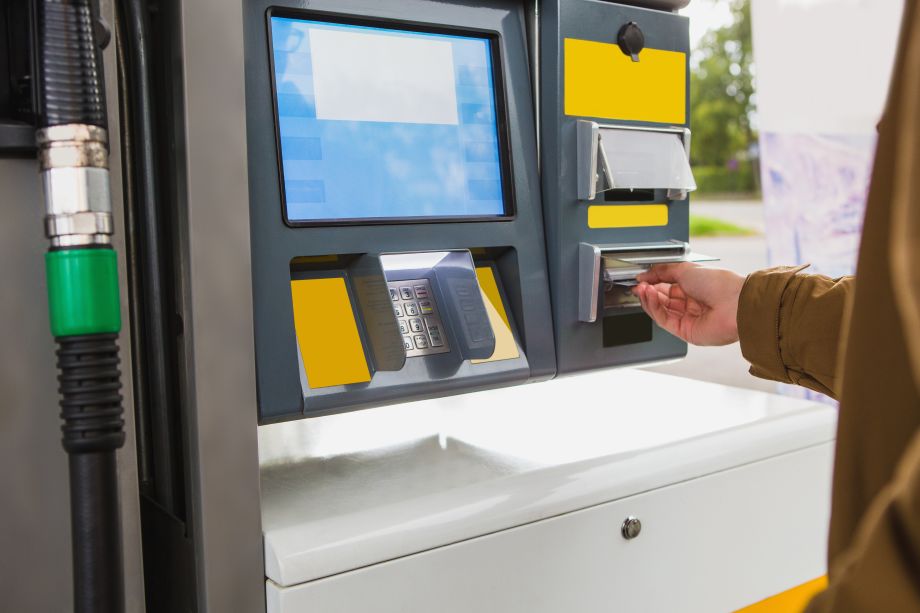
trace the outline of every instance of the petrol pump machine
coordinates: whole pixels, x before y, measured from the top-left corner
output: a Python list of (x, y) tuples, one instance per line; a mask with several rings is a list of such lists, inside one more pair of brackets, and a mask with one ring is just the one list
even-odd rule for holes
[[(78, 332), (63, 335), (93, 355), (91, 364), (62, 354), (63, 363), (102, 382), (103, 399), (69, 390), (98, 410), (103, 428), (121, 428), (113, 331), (126, 321), (122, 352), (129, 450), (115, 462), (113, 435), (102, 483), (122, 478), (123, 496), (81, 485), (83, 500), (106, 502), (109, 513), (80, 513), (115, 536), (122, 516), (126, 546), (76, 547), (84, 554), (103, 550), (109, 561), (77, 561), (76, 570), (94, 570), (118, 611), (123, 597), (130, 611), (424, 611), (438, 611), (734, 610), (822, 574), (835, 411), (808, 402), (636, 370), (587, 372), (683, 356), (687, 346), (654, 325), (630, 293), (638, 274), (655, 263), (706, 259), (688, 246), (688, 202), (695, 185), (689, 165), (688, 20), (674, 13), (687, 0), (484, 0), (243, 0), (131, 0), (104, 2), (46, 0), (41, 21), (50, 62), (8, 62), (22, 101), (0, 93), (0, 155), (30, 153), (28, 114), (19, 111), (33, 80), (26, 67), (55, 65), (71, 28), (89, 42), (67, 71), (44, 74), (49, 109), (86, 76), (90, 116), (43, 126), (41, 168), (72, 178), (88, 167), (101, 197), (83, 198), (99, 230), (78, 256), (105, 256), (108, 301), (98, 346)], [(17, 414), (31, 416), (49, 390), (47, 372), (30, 366), (6, 378)], [(6, 523), (17, 545), (60, 519), (41, 503), (42, 514)], [(22, 1), (0, 11), (0, 53), (32, 15)], [(46, 301), (28, 268), (16, 267), (17, 312)], [(16, 340), (31, 334), (9, 317), (9, 363), (37, 364)], [(27, 168), (27, 180), (9, 182), (13, 194), (33, 193), (36, 166), (0, 160), (0, 174)], [(22, 572), (22, 610), (55, 574)], [(19, 223), (9, 223), (0, 245), (12, 259), (27, 247)], [(83, 225), (49, 225), (56, 258), (68, 246)], [(109, 23), (116, 43), (96, 63), (93, 40)], [(105, 128), (119, 161), (105, 180)], [(124, 596), (112, 574), (123, 554), (128, 585)], [(100, 285), (84, 274), (82, 296), (98, 302)], [(45, 463), (44, 447), (25, 440), (33, 458)], [(737, 565), (739, 557), (757, 561), (759, 573)], [(74, 212), (52, 205), (53, 218)], [(333, 414), (386, 405), (381, 411)], [(24, 483), (18, 470), (7, 489)]]
[[(426, 2), (334, 3), (247, 3), (245, 12), (252, 252), (259, 412), (262, 423), (536, 380), (561, 373), (684, 356), (685, 344), (653, 325), (630, 292), (637, 274), (655, 262), (702, 259), (688, 250), (688, 193), (696, 188), (689, 166), (687, 19), (663, 10), (668, 3), (646, 3), (655, 9), (578, 0), (528, 9), (515, 2), (494, 2), (489, 8)], [(542, 190), (538, 178), (537, 129), (542, 139)], [(538, 126), (534, 121), (534, 100), (542, 106)]]
[(494, 2), (492, 9), (428, 2), (394, 2), (312, 2), (306, 11), (297, 3), (254, 2), (246, 4), (247, 95), (256, 358), (260, 418), (263, 423), (550, 377), (555, 369), (527, 42), (521, 23), (522, 8), (514, 2)]

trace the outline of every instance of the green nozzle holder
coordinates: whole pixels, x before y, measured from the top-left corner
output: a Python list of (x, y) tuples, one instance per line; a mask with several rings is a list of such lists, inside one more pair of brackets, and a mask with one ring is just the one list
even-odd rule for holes
[(45, 254), (50, 322), (52, 334), (56, 337), (119, 332), (121, 326), (117, 263), (117, 256), (114, 250), (107, 248), (83, 248), (52, 251)]

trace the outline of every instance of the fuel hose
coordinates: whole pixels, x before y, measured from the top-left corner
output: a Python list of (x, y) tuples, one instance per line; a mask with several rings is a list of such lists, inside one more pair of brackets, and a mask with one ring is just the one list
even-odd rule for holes
[(96, 39), (97, 20), (91, 0), (37, 0), (39, 96), (40, 121), (36, 135), (45, 207), (45, 232), (50, 244), (45, 257), (50, 325), (56, 344), (63, 442), (69, 462), (74, 604), (75, 613), (116, 613), (124, 610), (121, 532), (118, 498), (116, 452), (125, 441), (117, 336), (121, 328), (117, 256), (112, 247), (113, 223), (109, 183), (107, 121), (101, 51)]

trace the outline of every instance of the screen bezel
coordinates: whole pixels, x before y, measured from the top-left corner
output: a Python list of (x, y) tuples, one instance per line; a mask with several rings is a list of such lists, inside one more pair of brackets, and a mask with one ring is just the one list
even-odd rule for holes
[[(516, 204), (514, 196), (513, 174), (504, 73), (500, 44), (501, 38), (497, 31), (409, 22), (390, 19), (301, 10), (279, 7), (270, 7), (266, 12), (267, 45), (275, 140), (276, 166), (278, 177), (282, 218), (287, 226), (295, 228), (325, 226), (391, 225), (445, 223), (496, 222), (513, 221), (516, 217)], [(336, 218), (313, 220), (293, 220), (289, 218), (286, 199), (274, 55), (272, 24), (272, 17), (278, 17), (345, 25), (367, 26), (399, 31), (442, 34), (489, 40), (499, 152), (499, 160), (504, 210), (500, 215), (484, 215)]]

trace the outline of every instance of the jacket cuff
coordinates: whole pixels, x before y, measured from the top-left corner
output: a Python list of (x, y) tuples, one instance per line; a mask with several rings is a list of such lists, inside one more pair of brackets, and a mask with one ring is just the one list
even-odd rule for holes
[(751, 363), (751, 374), (762, 378), (786, 382), (791, 382), (780, 351), (781, 330), (781, 311), (784, 295), (792, 283), (797, 273), (808, 267), (808, 264), (794, 267), (784, 266), (754, 272), (747, 277), (740, 293), (737, 317), (737, 324), (742, 354), (747, 361)]

